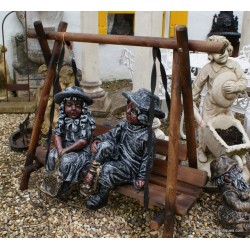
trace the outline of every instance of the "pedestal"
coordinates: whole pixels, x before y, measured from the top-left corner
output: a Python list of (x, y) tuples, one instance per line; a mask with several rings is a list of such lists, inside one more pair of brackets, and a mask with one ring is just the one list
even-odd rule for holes
[(111, 99), (108, 97), (108, 93), (100, 87), (102, 83), (100, 81), (96, 82), (81, 82), (81, 86), (86, 94), (94, 100), (94, 103), (89, 107), (94, 116), (101, 117), (106, 117), (108, 114), (110, 110), (111, 106)]

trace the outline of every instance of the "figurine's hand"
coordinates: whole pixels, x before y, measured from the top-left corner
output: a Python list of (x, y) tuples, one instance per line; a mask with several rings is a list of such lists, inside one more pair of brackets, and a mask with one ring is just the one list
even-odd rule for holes
[(144, 186), (145, 182), (144, 180), (136, 180), (135, 183), (136, 187), (140, 189)]
[(231, 93), (233, 93), (238, 92), (238, 88), (237, 83), (236, 85), (234, 81), (227, 81), (223, 86), (223, 90), (224, 90), (226, 94)]
[(67, 150), (63, 149), (58, 153), (59, 157), (62, 157), (65, 153), (66, 151)]
[(88, 171), (85, 177), (85, 183), (91, 185), (93, 178), (93, 174), (92, 173)]
[(98, 152), (97, 151), (97, 143), (101, 141), (102, 140), (97, 139), (93, 141), (90, 148), (91, 148), (91, 152), (94, 153)]

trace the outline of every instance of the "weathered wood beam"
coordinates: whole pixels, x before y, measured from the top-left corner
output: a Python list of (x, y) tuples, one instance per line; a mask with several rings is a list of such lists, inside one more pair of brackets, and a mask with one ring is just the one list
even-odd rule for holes
[[(177, 44), (176, 39), (169, 38), (149, 37), (137, 36), (115, 35), (86, 34), (81, 33), (59, 32), (46, 32), (46, 39), (50, 40), (65, 41), (73, 41), (80, 42), (97, 43), (104, 44), (123, 45), (136, 46), (149, 47), (162, 48), (177, 49)], [(188, 43), (189, 50), (194, 51), (213, 53), (221, 53), (225, 50), (226, 46), (223, 42), (213, 42), (193, 40), (189, 40)], [(28, 35), (29, 38), (37, 38), (37, 34), (29, 30)]]
[[(44, 86), (42, 89), (40, 101), (38, 107), (37, 113), (33, 128), (29, 146), (27, 153), (25, 165), (24, 169), (25, 168), (29, 168), (30, 165), (32, 165), (35, 158), (35, 151), (38, 144), (39, 138), (46, 108), (47, 106), (50, 90), (54, 81), (56, 71), (57, 63), (61, 49), (62, 45), (62, 41), (55, 41), (50, 60), (48, 66), (48, 70), (45, 79)], [(22, 190), (24, 190), (28, 188), (28, 179), (30, 179), (26, 177), (31, 173), (28, 171), (23, 171), (23, 174), (21, 179), (20, 188)], [(67, 25), (67, 23), (63, 22), (62, 21), (59, 25), (58, 30), (63, 32), (66, 31)], [(33, 169), (32, 167), (31, 170)]]
[(183, 65), (180, 65), (180, 58), (178, 50), (175, 49), (173, 52), (172, 81), (171, 88), (171, 102), (170, 117), (169, 136), (168, 159), (167, 179), (166, 183), (165, 206), (163, 236), (167, 238), (173, 237), (175, 208), (176, 196), (176, 189), (178, 170), (178, 163), (179, 141), (180, 133), (179, 129), (175, 129), (180, 127), (181, 102), (181, 94), (180, 77), (182, 70)]
[(192, 87), (191, 83), (190, 64), (189, 52), (188, 41), (188, 37), (187, 28), (184, 26), (177, 26), (176, 31), (176, 35), (177, 43), (179, 50), (179, 56), (181, 68), (180, 77), (181, 88), (183, 105), (184, 114), (184, 118), (186, 130), (187, 141), (188, 159), (190, 167), (197, 168), (196, 140), (195, 135), (195, 130), (194, 113), (193, 108)]
[(45, 32), (41, 21), (36, 21), (35, 23), (34, 21), (34, 26), (37, 36), (38, 41), (40, 45), (47, 67), (48, 67), (51, 58), (51, 54), (49, 46), (47, 41)]

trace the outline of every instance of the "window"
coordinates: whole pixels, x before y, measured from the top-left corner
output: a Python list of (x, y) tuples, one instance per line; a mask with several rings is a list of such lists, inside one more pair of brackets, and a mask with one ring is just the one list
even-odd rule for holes
[(99, 13), (99, 34), (103, 34), (122, 35), (134, 35), (134, 13), (136, 12), (128, 11), (124, 11), (126, 12), (119, 11), (115, 12), (111, 11), (107, 12), (101, 11)]
[[(101, 34), (134, 35), (134, 29), (135, 25), (134, 20), (135, 12), (133, 11), (99, 11), (98, 14), (98, 22), (99, 34)], [(170, 31), (166, 30), (166, 32), (169, 32), (169, 37), (174, 37), (175, 27), (177, 25), (187, 25), (188, 11), (171, 11), (170, 13), (169, 24), (169, 30)], [(165, 31), (168, 27), (165, 27), (166, 19), (166, 11), (163, 11), (162, 26), (162, 37), (164, 37)]]
[(108, 14), (107, 18), (108, 20), (108, 27), (107, 32), (108, 34), (117, 35), (134, 35), (134, 14)]

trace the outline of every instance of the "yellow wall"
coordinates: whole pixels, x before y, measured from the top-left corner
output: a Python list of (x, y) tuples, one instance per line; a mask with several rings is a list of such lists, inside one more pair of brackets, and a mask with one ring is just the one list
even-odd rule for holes
[(169, 36), (170, 38), (174, 37), (175, 33), (175, 26), (178, 25), (183, 25), (187, 26), (188, 11), (171, 11), (170, 13), (169, 30)]
[(107, 34), (107, 12), (105, 11), (99, 11), (98, 14), (98, 33), (101, 34)]

